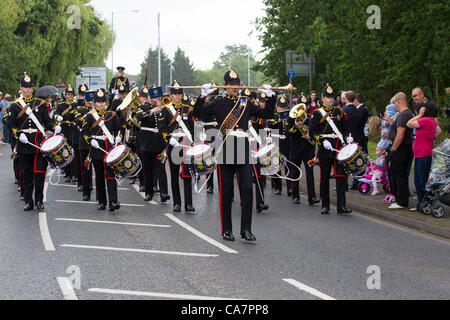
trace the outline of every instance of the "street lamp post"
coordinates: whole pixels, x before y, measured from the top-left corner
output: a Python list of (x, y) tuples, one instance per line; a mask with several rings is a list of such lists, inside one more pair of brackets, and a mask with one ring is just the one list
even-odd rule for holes
[(114, 14), (127, 13), (139, 13), (139, 10), (131, 10), (127, 11), (124, 11), (112, 12), (111, 26), (112, 38), (112, 42), (111, 65), (111, 69), (113, 73), (114, 68)]

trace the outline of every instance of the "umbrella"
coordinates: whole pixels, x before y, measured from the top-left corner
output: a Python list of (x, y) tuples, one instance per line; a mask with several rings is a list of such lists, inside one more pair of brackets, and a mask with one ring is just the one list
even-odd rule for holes
[(39, 89), (36, 95), (39, 97), (48, 97), (54, 95), (58, 95), (59, 93), (58, 89), (56, 87), (52, 86), (44, 86)]

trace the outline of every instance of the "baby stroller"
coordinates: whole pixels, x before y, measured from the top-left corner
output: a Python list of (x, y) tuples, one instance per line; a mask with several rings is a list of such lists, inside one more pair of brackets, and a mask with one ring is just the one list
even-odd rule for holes
[(450, 186), (450, 139), (446, 139), (442, 144), (433, 150), (433, 159), (429, 179), (426, 186), (426, 193), (419, 209), (423, 213), (430, 216), (431, 214), (437, 218), (441, 218), (446, 212), (444, 205), (446, 206), (450, 206), (450, 194), (449, 190)]
[[(372, 160), (371, 163), (368, 168), (363, 178), (359, 179), (358, 182), (358, 189), (361, 194), (367, 194), (371, 192), (372, 187), (372, 183), (373, 173), (375, 169)], [(383, 185), (383, 189), (386, 193), (390, 194), (389, 180), (387, 174), (387, 168), (386, 170), (382, 176), (382, 177), (377, 179), (376, 183), (380, 183)]]

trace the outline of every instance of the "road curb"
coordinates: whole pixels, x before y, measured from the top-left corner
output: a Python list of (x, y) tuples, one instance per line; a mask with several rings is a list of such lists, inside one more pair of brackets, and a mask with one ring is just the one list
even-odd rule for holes
[[(432, 234), (436, 235), (450, 239), (450, 229), (448, 228), (428, 224), (424, 222), (401, 216), (381, 210), (369, 207), (365, 207), (355, 203), (353, 203), (347, 198), (348, 207), (353, 210), (359, 211), (361, 213), (379, 218), (405, 226)], [(331, 197), (330, 202), (334, 205), (336, 205), (336, 199), (332, 198)]]

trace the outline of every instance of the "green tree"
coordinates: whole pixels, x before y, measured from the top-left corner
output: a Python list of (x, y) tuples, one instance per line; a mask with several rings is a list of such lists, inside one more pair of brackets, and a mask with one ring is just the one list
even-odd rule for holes
[[(148, 83), (150, 87), (154, 84), (158, 85), (158, 49), (150, 47), (147, 51), (143, 63), (141, 63), (141, 71), (139, 75), (136, 83), (139, 88), (143, 88), (146, 75), (146, 66), (148, 66)], [(163, 91), (165, 91), (166, 86), (170, 85), (170, 60), (166, 53), (161, 48), (161, 86), (163, 87)]]
[[(369, 105), (381, 111), (397, 91), (404, 91), (409, 95), (412, 88), (419, 85), (424, 87), (427, 95), (435, 100), (442, 95), (449, 78), (448, 74), (450, 59), (449, 34), (446, 20), (450, 13), (448, 1), (438, 0), (424, 2), (417, 0), (407, 0), (390, 1), (386, 0), (372, 1), (367, 0), (353, 1), (336, 0), (331, 2), (323, 0), (314, 1), (298, 0), (265, 0), (265, 16), (256, 20), (256, 25), (267, 56), (257, 64), (256, 69), (264, 72), (266, 77), (275, 77), (279, 83), (286, 83), (285, 50), (293, 50), (297, 53), (314, 53), (316, 62), (313, 88), (320, 91), (327, 82), (339, 89), (347, 90), (351, 89), (365, 94)], [(381, 10), (381, 29), (368, 29), (367, 21), (371, 14), (366, 12), (367, 8), (372, 5), (377, 5)], [(305, 92), (309, 91), (309, 78), (295, 78), (295, 85)]]
[[(182, 85), (193, 85), (195, 82), (195, 71), (192, 64), (189, 59), (186, 55), (184, 51), (179, 48), (175, 53), (172, 65), (173, 69), (173, 80), (175, 80)], [(188, 94), (194, 94), (193, 90), (184, 90)]]
[[(3, 0), (0, 9), (0, 42), (7, 45), (0, 51), (0, 72), (2, 76), (0, 80), (0, 86), (6, 90), (13, 92), (17, 90), (19, 80), (25, 71), (32, 76), (37, 86), (49, 84), (53, 85), (60, 76), (66, 79), (75, 79), (75, 75), (79, 72), (79, 67), (87, 65), (104, 66), (112, 43), (110, 28), (106, 22), (98, 17), (88, 0)], [(79, 24), (74, 26), (70, 22), (73, 17), (80, 17)], [(74, 6), (75, 11), (68, 11), (70, 6)]]

